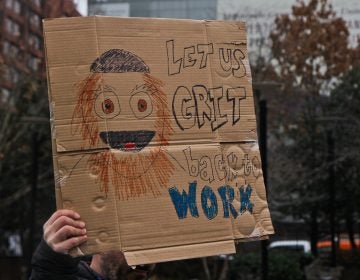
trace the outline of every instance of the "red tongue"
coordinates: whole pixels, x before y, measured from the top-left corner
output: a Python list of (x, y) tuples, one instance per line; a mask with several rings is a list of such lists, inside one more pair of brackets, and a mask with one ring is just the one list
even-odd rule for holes
[(125, 144), (124, 147), (126, 150), (131, 150), (135, 149), (135, 143), (133, 142), (129, 142)]

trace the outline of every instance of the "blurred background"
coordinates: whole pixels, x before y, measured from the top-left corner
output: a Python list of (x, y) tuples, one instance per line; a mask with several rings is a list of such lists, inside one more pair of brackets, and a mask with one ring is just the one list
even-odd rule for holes
[(276, 233), (266, 241), (257, 241), (237, 244), (238, 254), (230, 256), (222, 256), (158, 264), (151, 279), (322, 279), (360, 279), (360, 101), (360, 0), (254, 0), (250, 1), (228, 0), (77, 0), (0, 0), (0, 251), (0, 279), (27, 279), (31, 256), (42, 235), (42, 225), (55, 209), (50, 129), (42, 28), (42, 18), (105, 15), (129, 17), (155, 17), (247, 21), (248, 46), (259, 127), (259, 140), (270, 209)]

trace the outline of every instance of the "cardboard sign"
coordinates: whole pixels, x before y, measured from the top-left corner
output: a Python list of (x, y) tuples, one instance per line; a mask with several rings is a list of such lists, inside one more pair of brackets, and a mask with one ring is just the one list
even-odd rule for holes
[(88, 241), (77, 252), (85, 254), (117, 249), (123, 251), (130, 265), (150, 263), (236, 252), (234, 241), (264, 238), (273, 232), (265, 194), (256, 129), (256, 120), (247, 52), (245, 23), (236, 22), (100, 17), (45, 19), (44, 25), (53, 143), (53, 150), (58, 208), (69, 208), (78, 211), (87, 225)]

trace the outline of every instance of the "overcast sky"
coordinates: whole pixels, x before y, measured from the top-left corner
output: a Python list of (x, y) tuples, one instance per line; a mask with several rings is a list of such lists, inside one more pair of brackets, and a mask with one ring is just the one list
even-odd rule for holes
[(88, 11), (88, 6), (87, 2), (89, 1), (86, 0), (74, 0), (74, 2), (77, 6), (77, 10), (84, 16), (86, 16)]

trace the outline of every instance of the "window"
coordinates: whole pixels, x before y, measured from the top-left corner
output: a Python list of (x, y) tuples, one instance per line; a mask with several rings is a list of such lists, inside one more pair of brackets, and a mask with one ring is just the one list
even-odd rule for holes
[(4, 70), (4, 78), (5, 80), (13, 83), (17, 83), (19, 81), (20, 77), (20, 73), (15, 69), (11, 67), (5, 67)]
[(10, 47), (11, 44), (7, 41), (4, 41), (3, 44), (2, 48), (3, 46), (3, 53), (6, 55), (9, 53)]
[(8, 89), (2, 88), (0, 90), (1, 95), (0, 99), (0, 103), (6, 103), (9, 99), (10, 95), (10, 91)]
[(31, 0), (31, 1), (35, 6), (40, 7), (40, 0)]
[(20, 78), (20, 74), (19, 71), (15, 70), (17, 69), (11, 68), (10, 71), (11, 76), (11, 80), (13, 83), (17, 83), (18, 82)]
[(6, 0), (6, 4), (5, 2), (6, 6), (6, 8), (12, 8), (13, 2), (13, 0)]
[(3, 51), (5, 55), (11, 58), (15, 58), (17, 59), (20, 53), (20, 49), (16, 46), (7, 41), (4, 41), (3, 44)]
[(14, 1), (13, 10), (15, 13), (20, 14), (21, 12), (21, 3), (18, 1)]
[(6, 0), (6, 8), (10, 9), (14, 12), (18, 14), (22, 13), (21, 12), (21, 4), (19, 0)]
[(31, 47), (37, 49), (37, 50), (40, 49), (40, 43), (41, 45), (39, 37), (31, 33), (29, 33), (28, 42)]
[(30, 12), (29, 15), (29, 21), (32, 26), (38, 28), (40, 28), (41, 22), (41, 21), (40, 17), (36, 14), (32, 12)]
[(3, 77), (5, 81), (10, 81), (11, 79), (10, 67), (4, 67), (3, 72)]
[(20, 25), (9, 18), (6, 18), (5, 21), (5, 28), (7, 32), (8, 33), (12, 35), (17, 37), (20, 36)]
[(29, 68), (33, 70), (34, 71), (38, 71), (40, 67), (41, 60), (38, 58), (30, 55), (28, 58), (27, 64)]

